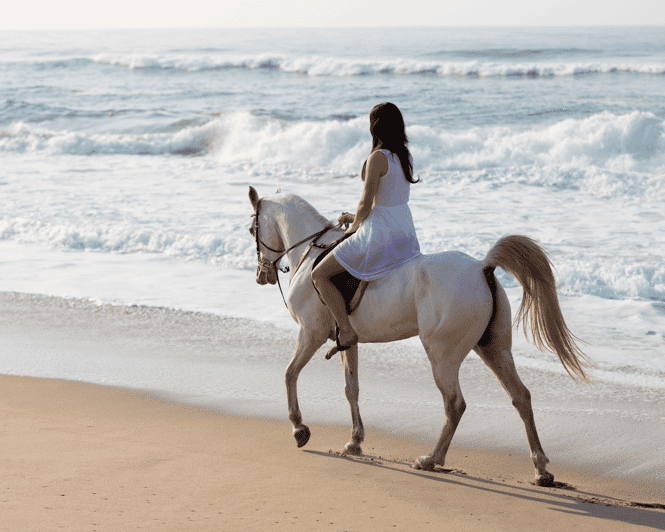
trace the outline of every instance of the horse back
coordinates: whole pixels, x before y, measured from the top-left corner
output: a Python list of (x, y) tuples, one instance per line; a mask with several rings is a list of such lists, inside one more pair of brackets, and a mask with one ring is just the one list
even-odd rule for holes
[(419, 256), (378, 280), (369, 283), (359, 307), (351, 316), (351, 323), (363, 342), (375, 342), (392, 341), (419, 335), (426, 335), (452, 327), (464, 327), (472, 320), (482, 326), (481, 335), (487, 325), (493, 312), (493, 297), (479, 261), (461, 252), (445, 252)]

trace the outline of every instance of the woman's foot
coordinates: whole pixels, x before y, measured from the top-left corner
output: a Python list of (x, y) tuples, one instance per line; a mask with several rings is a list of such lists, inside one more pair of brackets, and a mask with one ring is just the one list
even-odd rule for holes
[[(335, 345), (330, 348), (325, 357), (327, 361), (338, 352), (347, 350), (358, 343), (358, 339), (357, 335), (353, 329), (346, 335), (340, 333), (338, 326), (335, 326)], [(343, 342), (342, 337), (344, 340)]]
[(346, 351), (350, 347), (356, 345), (358, 342), (358, 335), (352, 330), (348, 334), (338, 333), (337, 338), (336, 344), (340, 351)]
[(336, 328), (336, 343), (339, 350), (343, 351), (358, 343), (358, 336), (353, 329), (345, 333)]

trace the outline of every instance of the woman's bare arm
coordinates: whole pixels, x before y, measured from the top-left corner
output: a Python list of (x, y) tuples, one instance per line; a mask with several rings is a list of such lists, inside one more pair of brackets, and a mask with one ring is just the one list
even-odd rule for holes
[(387, 158), (385, 154), (379, 151), (372, 152), (367, 161), (365, 172), (365, 179), (363, 192), (351, 227), (345, 233), (352, 233), (358, 230), (360, 226), (367, 218), (371, 212), (380, 182), (381, 177), (387, 174), (389, 167)]

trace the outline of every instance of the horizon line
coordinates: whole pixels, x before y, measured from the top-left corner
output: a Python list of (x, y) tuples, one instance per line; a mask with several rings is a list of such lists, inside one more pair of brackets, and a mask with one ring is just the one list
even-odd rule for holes
[(338, 26), (317, 25), (307, 26), (303, 25), (295, 26), (222, 26), (202, 25), (180, 26), (139, 26), (113, 27), (97, 26), (75, 27), (6, 27), (0, 26), (0, 31), (74, 31), (97, 30), (119, 31), (130, 30), (249, 30), (270, 29), (274, 30), (317, 29), (381, 29), (385, 28), (394, 29), (521, 29), (570, 28), (665, 28), (665, 23), (641, 24), (553, 24), (549, 25), (539, 24), (524, 24), (520, 25), (502, 24), (474, 24), (470, 25), (464, 24), (432, 25), (376, 25), (370, 26), (366, 25)]

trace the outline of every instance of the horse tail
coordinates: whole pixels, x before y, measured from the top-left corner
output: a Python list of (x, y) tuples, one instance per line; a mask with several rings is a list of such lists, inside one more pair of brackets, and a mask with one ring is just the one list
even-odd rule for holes
[(575, 340), (580, 341), (568, 328), (565, 322), (559, 305), (551, 262), (545, 250), (533, 239), (520, 235), (510, 235), (502, 238), (494, 245), (482, 262), (483, 270), (499, 266), (513, 275), (520, 283), (524, 292), (522, 300), (516, 319), (517, 327), (521, 321), (526, 336), (527, 325), (530, 325), (534, 344), (541, 350), (548, 349), (556, 353), (567, 372), (576, 381), (591, 382), (583, 369), (594, 365), (577, 345)]

